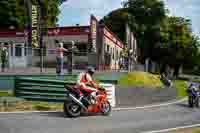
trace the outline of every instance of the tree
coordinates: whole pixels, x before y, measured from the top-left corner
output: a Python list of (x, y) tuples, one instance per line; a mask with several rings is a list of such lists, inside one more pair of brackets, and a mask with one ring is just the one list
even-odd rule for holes
[(190, 43), (187, 47), (184, 52), (184, 59), (185, 59), (183, 63), (183, 67), (186, 69), (194, 69), (196, 67), (200, 67), (200, 62), (199, 60), (200, 56), (199, 45), (200, 47), (199, 37), (195, 35), (192, 35), (192, 37)]
[(138, 46), (141, 50), (140, 62), (144, 62), (145, 58), (149, 58), (159, 63), (161, 67), (161, 72), (165, 71), (167, 65), (174, 69), (174, 75), (177, 76), (179, 71), (180, 67), (183, 66), (191, 68), (200, 63), (198, 60), (200, 56), (198, 49), (199, 42), (197, 37), (192, 33), (191, 24), (191, 20), (186, 19), (182, 17), (171, 16), (167, 16), (168, 9), (166, 10), (162, 1), (156, 0), (128, 0), (124, 2), (124, 8), (118, 9), (113, 11), (103, 18), (102, 22), (103, 22), (116, 34), (124, 41), (125, 39), (125, 25), (127, 21), (130, 27), (131, 27), (131, 31), (136, 35), (137, 41)]
[(129, 26), (130, 24), (132, 30), (135, 34), (138, 42), (138, 44), (142, 51), (141, 52), (142, 56), (141, 61), (144, 62), (145, 58), (149, 58), (153, 59), (153, 50), (155, 46), (155, 44), (159, 42), (159, 38), (160, 26), (161, 22), (163, 21), (166, 16), (166, 11), (163, 2), (158, 0), (126, 0), (128, 1), (124, 2), (124, 7), (127, 8), (129, 15)]
[(121, 40), (124, 42), (126, 41), (125, 34), (125, 25), (127, 21), (128, 23), (128, 13), (127, 9), (123, 8), (121, 8), (116, 10), (115, 10), (109, 13), (107, 16), (103, 17), (104, 18), (100, 20), (100, 23), (103, 23), (117, 35), (120, 39)]
[(177, 77), (179, 72), (180, 67), (186, 63), (192, 63), (190, 66), (194, 63), (191, 62), (192, 59), (194, 61), (195, 57), (196, 58), (198, 51), (198, 46), (197, 48), (198, 43), (197, 38), (192, 34), (191, 25), (191, 21), (183, 18), (181, 17), (176, 17), (172, 16), (170, 17), (166, 17), (161, 26), (160, 37), (160, 43), (158, 44), (159, 50), (163, 52), (165, 54), (158, 53), (159, 59), (159, 60), (163, 65), (163, 67), (167, 67), (165, 66), (167, 65), (171, 66), (174, 70), (174, 76)]
[[(25, 0), (1, 0), (0, 3), (0, 27), (3, 28), (8, 29), (11, 25), (16, 27), (17, 28), (23, 28), (24, 26), (24, 24), (26, 24), (28, 20), (28, 17), (26, 11), (27, 7), (26, 6)], [(42, 8), (44, 24), (48, 27), (55, 26), (56, 23), (58, 19), (57, 18), (57, 17), (59, 13), (59, 5), (66, 1), (67, 0), (41, 0), (41, 4)]]
[(16, 16), (15, 18), (16, 14), (15, 15), (16, 8), (16, 4), (15, 0), (9, 0), (11, 1), (5, 0), (1, 0), (0, 3), (0, 21), (1, 27), (7, 26), (5, 27), (7, 27), (11, 25), (15, 25), (13, 26), (17, 25), (16, 18), (15, 20)]
[(125, 24), (128, 23), (131, 28), (131, 30), (137, 38), (137, 42), (142, 51), (141, 52), (142, 56), (141, 61), (144, 62), (144, 59), (147, 57), (154, 59), (153, 50), (156, 43), (159, 42), (160, 36), (159, 38), (160, 32), (160, 24), (165, 17), (166, 15), (166, 11), (164, 7), (164, 3), (162, 1), (156, 0), (148, 1), (150, 0), (128, 0), (123, 3), (124, 7), (125, 8), (118, 9), (113, 11), (106, 16), (100, 22), (104, 22), (114, 33), (118, 35), (121, 40), (125, 42)]

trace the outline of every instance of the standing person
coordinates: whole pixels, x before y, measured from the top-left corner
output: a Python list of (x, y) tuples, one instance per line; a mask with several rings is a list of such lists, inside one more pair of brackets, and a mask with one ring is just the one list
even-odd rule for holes
[(4, 44), (1, 50), (1, 64), (2, 62), (1, 67), (1, 71), (4, 72), (5, 70), (6, 65), (7, 67), (8, 59), (8, 51), (6, 46)]
[(56, 61), (57, 63), (56, 68), (56, 72), (59, 78), (60, 77), (63, 79), (64, 72), (63, 71), (64, 57), (64, 52), (68, 52), (66, 51), (68, 50), (63, 47), (63, 43), (58, 43), (57, 41), (58, 47), (56, 50)]
[(118, 64), (119, 66), (119, 71), (122, 70), (123, 66), (123, 58), (121, 56), (118, 63), (120, 64)]

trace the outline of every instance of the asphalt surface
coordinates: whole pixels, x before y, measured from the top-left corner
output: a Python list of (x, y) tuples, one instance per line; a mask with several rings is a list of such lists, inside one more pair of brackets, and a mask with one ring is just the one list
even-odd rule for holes
[(131, 107), (142, 106), (151, 104), (155, 104), (157, 103), (169, 101), (175, 99), (176, 99), (176, 89), (172, 88), (165, 87), (161, 88), (156, 88), (137, 86), (116, 86), (116, 106), (119, 107)]
[(111, 115), (106, 117), (98, 115), (92, 115), (88, 116), (86, 115), (78, 118), (72, 119), (64, 117), (62, 112), (54, 113), (41, 113), (19, 114), (0, 114), (0, 133), (29, 133), (27, 132), (34, 133), (137, 133), (149, 131), (153, 130), (157, 130), (169, 128), (173, 128), (178, 126), (182, 126), (194, 124), (200, 124), (200, 109), (192, 109), (188, 108), (187, 103), (181, 103), (179, 104), (171, 105), (163, 107), (152, 108), (146, 109), (141, 109), (125, 111), (113, 111)]

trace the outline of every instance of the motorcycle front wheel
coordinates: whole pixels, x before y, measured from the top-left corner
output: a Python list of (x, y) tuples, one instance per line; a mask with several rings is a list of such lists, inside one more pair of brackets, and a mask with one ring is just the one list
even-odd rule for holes
[(189, 107), (193, 108), (194, 106), (194, 100), (193, 96), (189, 96), (188, 99), (188, 101)]
[(63, 106), (65, 115), (72, 118), (72, 117), (76, 117), (80, 116), (81, 112), (81, 107), (79, 105), (72, 101), (65, 101), (64, 104), (64, 108)]
[(101, 112), (104, 116), (106, 116), (110, 115), (111, 111), (111, 106), (109, 101), (105, 101), (102, 105)]

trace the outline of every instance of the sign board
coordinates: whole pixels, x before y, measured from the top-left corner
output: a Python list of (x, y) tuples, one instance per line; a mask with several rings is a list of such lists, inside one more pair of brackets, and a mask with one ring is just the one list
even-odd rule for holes
[(97, 19), (93, 16), (91, 16), (91, 23), (90, 21), (91, 25), (91, 34), (92, 46), (93, 52), (94, 52), (98, 51), (96, 50), (97, 48), (97, 29), (98, 25), (97, 27), (98, 23)]
[(32, 5), (32, 34), (31, 32), (32, 36), (32, 46), (34, 47), (38, 47), (39, 46), (38, 41), (38, 13), (37, 6), (36, 5)]

